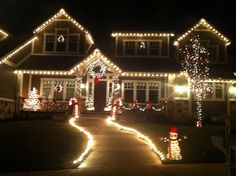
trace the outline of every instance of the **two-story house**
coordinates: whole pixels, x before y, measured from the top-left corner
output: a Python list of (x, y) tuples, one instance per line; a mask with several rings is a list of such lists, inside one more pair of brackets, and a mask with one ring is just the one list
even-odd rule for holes
[(117, 93), (122, 98), (127, 109), (138, 104), (141, 108), (151, 104), (156, 111), (164, 111), (170, 117), (183, 117), (194, 113), (194, 93), (189, 90), (188, 85), (188, 75), (182, 72), (180, 62), (179, 49), (185, 45), (193, 33), (199, 35), (202, 43), (210, 53), (209, 57), (210, 63), (210, 79), (208, 80), (213, 89), (213, 93), (204, 99), (204, 109), (207, 116), (236, 113), (236, 92), (234, 70), (228, 67), (227, 47), (230, 43), (229, 40), (206, 21), (202, 19), (189, 29), (186, 33), (179, 35), (173, 32), (140, 31), (138, 32), (116, 31), (111, 34), (110, 40), (107, 44), (110, 51), (101, 50), (90, 32), (66, 12), (62, 8), (60, 11), (36, 28), (31, 36), (8, 36), (6, 32), (0, 30), (0, 69), (1, 73), (0, 78), (1, 85), (0, 92), (0, 117), (12, 116), (14, 112), (24, 111), (24, 104), (33, 88), (38, 89), (41, 106), (37, 111), (66, 111), (68, 107), (68, 101), (73, 97), (78, 95), (85, 100), (86, 109), (98, 111), (108, 110), (115, 93)]

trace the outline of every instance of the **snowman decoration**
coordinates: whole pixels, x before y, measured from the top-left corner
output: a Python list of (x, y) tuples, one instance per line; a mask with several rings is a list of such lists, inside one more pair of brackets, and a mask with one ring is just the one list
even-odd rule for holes
[(178, 139), (178, 137), (177, 128), (172, 127), (170, 130), (169, 135), (169, 139), (165, 139), (168, 141), (168, 149), (167, 158), (170, 160), (180, 160), (182, 159), (180, 146), (179, 145), (179, 141), (181, 141), (181, 139)]

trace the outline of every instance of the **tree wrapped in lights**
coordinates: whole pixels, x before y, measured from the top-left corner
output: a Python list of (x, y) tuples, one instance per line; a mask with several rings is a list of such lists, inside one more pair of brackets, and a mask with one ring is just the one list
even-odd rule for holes
[(30, 92), (27, 99), (23, 100), (25, 101), (24, 103), (24, 107), (22, 107), (26, 110), (31, 110), (35, 111), (39, 109), (40, 109), (40, 102), (39, 98), (38, 91), (34, 86), (32, 91), (30, 91)]
[(202, 101), (207, 92), (207, 91), (211, 91), (211, 89), (209, 85), (206, 81), (208, 79), (209, 75), (209, 70), (208, 65), (209, 61), (208, 57), (209, 53), (208, 52), (205, 48), (201, 46), (199, 36), (193, 36), (190, 40), (188, 44), (185, 45), (183, 49), (180, 49), (180, 51), (182, 58), (181, 62), (182, 68), (188, 75), (189, 77), (189, 85), (190, 87), (193, 91), (196, 97), (196, 107), (197, 127), (202, 127)]

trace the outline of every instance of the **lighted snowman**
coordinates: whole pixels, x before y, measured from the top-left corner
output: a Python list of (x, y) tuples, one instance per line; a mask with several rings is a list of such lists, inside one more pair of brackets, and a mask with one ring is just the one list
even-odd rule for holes
[(179, 141), (181, 141), (181, 139), (178, 139), (178, 137), (177, 128), (171, 128), (169, 134), (169, 139), (167, 139), (168, 143), (168, 149), (167, 158), (170, 160), (180, 160), (182, 159), (180, 146), (179, 145)]

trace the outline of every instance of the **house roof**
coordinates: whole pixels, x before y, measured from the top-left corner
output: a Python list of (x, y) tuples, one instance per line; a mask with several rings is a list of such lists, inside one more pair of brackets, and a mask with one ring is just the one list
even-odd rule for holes
[(36, 55), (31, 55), (28, 59), (23, 62), (17, 69), (24, 70), (67, 70), (71, 69), (74, 65), (82, 61), (85, 58), (82, 56), (75, 56), (77, 55), (71, 56), (62, 55), (58, 56), (54, 56)]
[(110, 67), (113, 71), (121, 73), (122, 72), (120, 68), (112, 61), (111, 62), (110, 57), (108, 60), (108, 57), (103, 54), (97, 47), (96, 49), (95, 49), (86, 56), (84, 60), (79, 63), (78, 63), (75, 65), (74, 66), (70, 71), (73, 72), (77, 69), (80, 69), (82, 67), (84, 68), (89, 66), (90, 65), (95, 61), (96, 63), (96, 60), (100, 60)]
[(132, 36), (137, 37), (158, 37), (156, 36), (161, 37), (166, 37), (170, 36), (173, 37), (175, 36), (174, 33), (160, 32), (159, 33), (155, 32), (114, 32), (110, 35), (113, 37), (119, 36), (120, 37), (128, 37)]
[(209, 65), (209, 78), (220, 79), (220, 78), (223, 79), (236, 79), (236, 75), (235, 77), (234, 72), (236, 72), (236, 65), (234, 64), (229, 65), (229, 64), (222, 66), (221, 64), (217, 65), (216, 64), (214, 65)]
[(8, 53), (14, 50), (18, 46), (24, 45), (22, 43), (26, 41), (28, 39), (32, 37), (32, 34), (27, 34), (25, 35), (21, 35), (13, 36), (11, 35), (4, 40), (0, 42), (0, 58), (7, 54)]
[(91, 42), (92, 45), (94, 42), (92, 36), (88, 30), (86, 29), (74, 19), (62, 8), (63, 9), (61, 9), (53, 16), (45, 22), (39, 26), (32, 32), (37, 33), (38, 33), (54, 22), (57, 19), (63, 17), (70, 21), (71, 22), (81, 30), (86, 33), (87, 37), (86, 35), (87, 39)]
[(118, 57), (114, 60), (123, 71), (132, 71), (139, 72), (137, 71), (144, 72), (166, 72), (175, 73), (180, 71), (179, 66), (179, 64), (174, 59), (166, 58), (152, 58), (136, 57), (134, 58)]
[(226, 45), (228, 45), (232, 42), (230, 40), (217, 30), (204, 19), (203, 18), (199, 20), (199, 22), (186, 32), (183, 34), (178, 38), (177, 39), (174, 43), (176, 44), (182, 40), (186, 37), (191, 33), (202, 25), (203, 26), (209, 30), (213, 33), (224, 42), (225, 42)]

